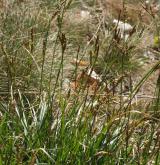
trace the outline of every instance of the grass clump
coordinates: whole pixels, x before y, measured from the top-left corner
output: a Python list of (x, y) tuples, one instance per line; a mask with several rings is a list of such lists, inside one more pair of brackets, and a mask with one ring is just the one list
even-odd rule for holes
[[(127, 40), (119, 37), (117, 28), (111, 22), (110, 18), (105, 19), (99, 3), (94, 1), (86, 1), (88, 2), (67, 0), (63, 1), (33, 1), (27, 0), (22, 1), (18, 0), (8, 1), (3, 2), (1, 13), (1, 25), (0, 60), (1, 64), (0, 69), (0, 161), (1, 164), (118, 164), (160, 164), (159, 145), (159, 135), (160, 105), (159, 101), (160, 95), (159, 68), (160, 70), (159, 52), (152, 47), (152, 44), (146, 47), (142, 44), (145, 34), (153, 34), (160, 29), (153, 23), (153, 32), (140, 26), (136, 28), (136, 32), (131, 35)], [(149, 58), (144, 59), (144, 52), (151, 50), (157, 55), (153, 61)], [(149, 86), (151, 83), (153, 88)]]

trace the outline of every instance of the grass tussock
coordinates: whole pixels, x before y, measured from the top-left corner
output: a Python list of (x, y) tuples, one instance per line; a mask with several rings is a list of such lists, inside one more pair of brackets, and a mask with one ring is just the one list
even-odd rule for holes
[[(29, 0), (2, 0), (0, 4), (0, 81), (0, 164), (116, 164), (153, 164), (158, 165), (160, 162), (160, 128), (160, 50), (159, 19), (158, 6), (153, 5), (151, 1), (145, 9), (144, 7), (145, 3), (130, 2), (123, 3), (115, 6), (110, 3), (115, 1), (92, 1), (70, 0), (58, 1), (45, 0), (47, 1), (37, 0), (33, 1)], [(143, 14), (147, 13), (145, 16), (149, 22), (141, 21), (138, 16), (133, 14), (136, 6), (138, 11), (144, 10)], [(122, 21), (126, 23), (131, 23), (132, 28), (126, 32), (125, 29), (120, 28), (119, 24), (126, 26)], [(109, 14), (105, 5), (109, 2)], [(114, 23), (113, 19), (118, 19), (117, 24)], [(119, 10), (125, 11), (121, 16)]]

